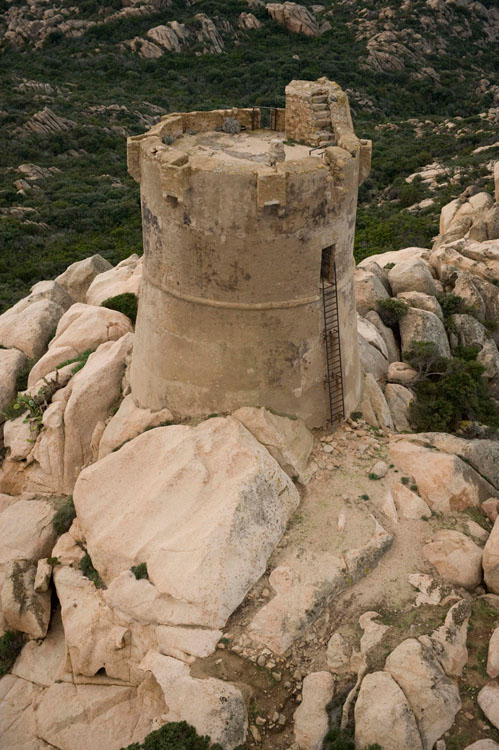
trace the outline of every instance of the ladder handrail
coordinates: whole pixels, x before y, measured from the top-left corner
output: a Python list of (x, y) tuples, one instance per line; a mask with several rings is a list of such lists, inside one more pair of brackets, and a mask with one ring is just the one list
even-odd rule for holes
[[(344, 405), (343, 374), (341, 352), (341, 342), (339, 332), (339, 323), (337, 289), (336, 264), (333, 260), (333, 281), (326, 285), (326, 279), (321, 278), (324, 321), (324, 331), (326, 354), (326, 370), (329, 396), (330, 418), (331, 423), (341, 419), (345, 414)], [(329, 341), (332, 332), (336, 333), (336, 338), (334, 342)]]

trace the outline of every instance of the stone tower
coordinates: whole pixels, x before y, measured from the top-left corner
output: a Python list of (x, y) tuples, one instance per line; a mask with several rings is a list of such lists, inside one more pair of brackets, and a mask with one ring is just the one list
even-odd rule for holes
[[(132, 393), (138, 405), (156, 410), (166, 406), (178, 417), (198, 417), (227, 412), (244, 405), (264, 406), (283, 414), (301, 416), (312, 428), (349, 413), (358, 405), (360, 379), (353, 277), (353, 247), (358, 185), (369, 174), (371, 144), (354, 136), (347, 96), (338, 85), (323, 78), (315, 82), (293, 81), (286, 88), (286, 109), (237, 109), (168, 114), (145, 134), (128, 139), (128, 172), (140, 183), (144, 246), (144, 273), (131, 369)], [(332, 324), (327, 317), (331, 305), (336, 308)]]

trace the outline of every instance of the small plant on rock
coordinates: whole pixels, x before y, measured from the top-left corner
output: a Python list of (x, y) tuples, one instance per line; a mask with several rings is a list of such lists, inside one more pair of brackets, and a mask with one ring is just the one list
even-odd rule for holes
[(84, 576), (93, 582), (96, 588), (104, 588), (104, 584), (93, 564), (89, 554), (86, 552), (80, 562), (80, 568)]
[(23, 634), (17, 631), (12, 631), (6, 630), (4, 634), (0, 637), (0, 677), (8, 673), (12, 667), (25, 643), (25, 640)]
[(395, 327), (398, 322), (407, 314), (409, 307), (403, 300), (392, 298), (386, 298), (382, 299), (378, 299), (376, 303), (378, 312), (384, 324), (390, 327)]
[(133, 325), (135, 325), (137, 315), (138, 303), (137, 295), (131, 292), (127, 292), (107, 299), (102, 302), (100, 306), (120, 312), (129, 317)]
[(58, 509), (52, 520), (52, 524), (57, 536), (60, 536), (68, 531), (72, 523), (76, 516), (76, 512), (72, 496), (70, 496)]
[(19, 392), (14, 402), (9, 409), (4, 415), (6, 419), (14, 419), (27, 412), (23, 422), (29, 424), (31, 436), (28, 439), (29, 442), (35, 442), (36, 438), (43, 428), (42, 422), (44, 413), (48, 406), (52, 395), (46, 387), (41, 387), (35, 395)]
[(86, 364), (89, 357), (93, 352), (93, 349), (87, 349), (76, 357), (62, 362), (56, 366), (56, 369), (61, 369), (66, 366), (71, 364), (75, 364), (75, 368), (72, 368), (72, 373), (74, 374), (81, 370)]
[(147, 563), (143, 562), (136, 566), (132, 566), (131, 571), (134, 575), (137, 580), (144, 579), (148, 579)]

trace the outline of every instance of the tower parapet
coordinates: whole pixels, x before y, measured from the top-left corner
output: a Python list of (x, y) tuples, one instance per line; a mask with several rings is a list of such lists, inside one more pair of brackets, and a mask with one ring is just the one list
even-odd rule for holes
[[(276, 130), (260, 128), (262, 112), (256, 108), (169, 114), (144, 135), (128, 138), (128, 164), (131, 175), (140, 182), (144, 241), (144, 277), (137, 321), (131, 376), (133, 396), (139, 405), (153, 409), (167, 407), (178, 417), (202, 417), (210, 413), (230, 411), (243, 405), (262, 406), (302, 417), (311, 427), (325, 424), (329, 417), (330, 389), (342, 386), (345, 413), (350, 413), (357, 404), (360, 386), (353, 279), (353, 241), (359, 180), (366, 176), (370, 143), (359, 141), (352, 130), (347, 97), (336, 84), (332, 84), (337, 107), (344, 107), (330, 130), (330, 141), (319, 151), (311, 150), (317, 135), (310, 130), (297, 139), (297, 106), (314, 104), (314, 94), (299, 98), (297, 90), (315, 91), (313, 83), (294, 81), (286, 89), (286, 110), (274, 110), (270, 119)], [(328, 333), (341, 347), (341, 383), (327, 381), (323, 288), (334, 282), (337, 301), (337, 330)], [(316, 83), (325, 89), (325, 78)]]

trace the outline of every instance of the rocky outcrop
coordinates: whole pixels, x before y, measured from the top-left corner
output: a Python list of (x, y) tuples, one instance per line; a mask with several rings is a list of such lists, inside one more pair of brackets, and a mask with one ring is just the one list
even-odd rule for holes
[(0, 345), (6, 348), (14, 348), (20, 350), (29, 358), (37, 358), (42, 355), (61, 317), (73, 302), (65, 289), (55, 282), (45, 281), (35, 284), (32, 288), (30, 294), (0, 316)]
[(50, 619), (51, 607), (51, 595), (49, 591), (44, 592), (36, 591), (34, 585), (37, 565), (29, 560), (11, 560), (4, 568), (3, 572), (4, 578), (0, 598), (3, 617), (8, 628), (25, 633), (35, 639), (44, 638), (47, 632)]
[(85, 302), (88, 289), (94, 279), (100, 274), (111, 269), (111, 264), (101, 256), (97, 254), (90, 257), (72, 264), (61, 274), (57, 277), (55, 281), (66, 290), (74, 302)]
[(25, 123), (24, 127), (25, 131), (37, 133), (44, 135), (51, 135), (57, 133), (64, 132), (69, 130), (76, 126), (76, 122), (66, 118), (56, 115), (50, 108), (46, 107), (44, 109), (36, 113)]
[(20, 492), (24, 486), (37, 491), (71, 493), (76, 479), (84, 465), (92, 460), (95, 450), (94, 443), (100, 439), (111, 408), (120, 399), (122, 382), (127, 358), (130, 354), (133, 343), (133, 334), (129, 333), (115, 341), (110, 341), (100, 345), (89, 357), (85, 367), (73, 375), (69, 366), (70, 379), (66, 386), (59, 390), (43, 413), (42, 420), (42, 430), (33, 437), (29, 425), (24, 424), (22, 418), (10, 423), (5, 436), (6, 445), (10, 450), (0, 475), (0, 487), (7, 491)]
[(283, 25), (290, 31), (294, 33), (302, 33), (307, 36), (319, 36), (321, 32), (321, 28), (310, 11), (306, 7), (293, 2), (286, 2), (282, 3), (267, 3), (266, 8), (269, 15), (272, 19)]
[(28, 380), (28, 387), (32, 386), (58, 367), (61, 363), (71, 360), (77, 360), (84, 352), (93, 351), (105, 342), (118, 340), (127, 333), (132, 331), (132, 325), (128, 317), (121, 313), (110, 309), (80, 303), (76, 303), (63, 315), (58, 324), (55, 335), (49, 344), (48, 350), (31, 370)]

